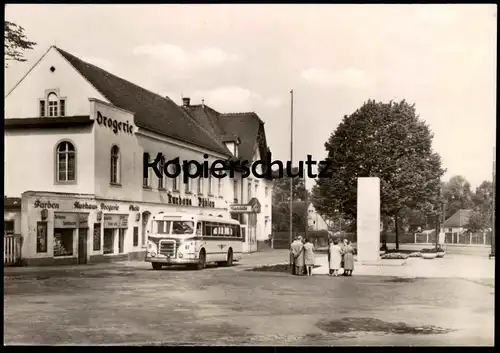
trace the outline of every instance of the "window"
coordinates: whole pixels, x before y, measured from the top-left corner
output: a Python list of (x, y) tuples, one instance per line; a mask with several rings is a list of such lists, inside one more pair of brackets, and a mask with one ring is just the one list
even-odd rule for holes
[(164, 189), (164, 170), (165, 160), (163, 156), (162, 157), (160, 161), (158, 167), (161, 173), (161, 177), (158, 178), (158, 189)]
[(46, 108), (46, 104), (45, 100), (41, 100), (40, 103), (40, 117), (45, 117)]
[(48, 116), (51, 117), (57, 117), (58, 115), (58, 109), (59, 101), (57, 95), (54, 93), (50, 93), (48, 96)]
[(209, 173), (208, 182), (208, 195), (213, 195), (212, 184), (213, 183), (212, 179), (212, 175), (210, 174)]
[(255, 184), (255, 195), (257, 198), (258, 192), (258, 184)]
[(14, 234), (14, 221), (11, 220), (7, 221), (4, 220), (4, 234)]
[(111, 149), (110, 173), (110, 182), (113, 184), (119, 184), (120, 182), (120, 154), (119, 147), (115, 145)]
[[(143, 187), (149, 188), (150, 187), (149, 180), (150, 182), (151, 170), (149, 167), (148, 169), (148, 175), (144, 178), (143, 179)], [(154, 162), (150, 159), (149, 163), (150, 163)]]
[(54, 257), (59, 256), (73, 256), (73, 241), (74, 229), (54, 229), (54, 240), (53, 255)]
[(66, 141), (60, 143), (57, 147), (57, 162), (56, 160), (57, 168), (57, 181), (62, 182), (75, 181), (76, 171), (76, 165), (75, 160), (76, 154), (75, 149), (72, 143)]
[(133, 246), (135, 247), (139, 245), (139, 227), (134, 227), (133, 230)]
[(62, 99), (60, 101), (60, 115), (61, 117), (65, 116), (65, 101), (66, 100)]
[[(191, 193), (193, 192), (193, 179), (188, 176), (188, 180), (186, 192)], [(192, 166), (191, 165), (189, 174), (193, 174), (191, 173), (196, 172), (195, 167), (196, 166)]]
[[(172, 178), (172, 188), (174, 191), (178, 191), (179, 189), (179, 176), (175, 178)], [(169, 166), (170, 170), (170, 173), (174, 176), (177, 171), (177, 166), (175, 165), (171, 165)]]
[(248, 199), (249, 200), (251, 199), (252, 195), (251, 182), (249, 181), (247, 185)]
[(127, 229), (123, 228), (121, 228), (117, 231), (119, 232), (118, 245), (118, 252), (120, 253), (124, 253), (125, 235), (125, 233)]
[(268, 197), (269, 189), (268, 187), (265, 187), (265, 197), (267, 198)]
[(233, 183), (233, 188), (234, 202), (237, 203), (238, 201), (238, 184), (237, 180), (234, 180)]
[(203, 180), (204, 180), (202, 175), (201, 174), (198, 178), (198, 194), (202, 194), (203, 196), (203, 183), (204, 185)]
[(171, 222), (169, 221), (157, 221), (156, 224), (156, 232), (159, 234), (170, 234), (170, 228)]
[(106, 229), (105, 227), (104, 232), (103, 251), (104, 254), (113, 254), (114, 252), (114, 245), (115, 229)]
[(194, 222), (190, 221), (173, 221), (172, 232), (172, 234), (194, 234)]
[(223, 195), (223, 180), (224, 179), (220, 178), (218, 180), (218, 196), (222, 197)]

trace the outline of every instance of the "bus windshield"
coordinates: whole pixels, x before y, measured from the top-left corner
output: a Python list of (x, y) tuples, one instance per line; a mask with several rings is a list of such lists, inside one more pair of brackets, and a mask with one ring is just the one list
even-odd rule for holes
[(194, 222), (192, 221), (173, 221), (172, 228), (172, 234), (183, 235), (183, 234), (190, 235), (194, 234)]

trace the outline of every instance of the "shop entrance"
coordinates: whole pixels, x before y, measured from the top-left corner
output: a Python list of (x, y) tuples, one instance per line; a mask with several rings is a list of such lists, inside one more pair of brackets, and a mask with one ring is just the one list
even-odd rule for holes
[(88, 234), (87, 229), (81, 229), (81, 227), (78, 231), (78, 264), (86, 264), (87, 262), (87, 236)]

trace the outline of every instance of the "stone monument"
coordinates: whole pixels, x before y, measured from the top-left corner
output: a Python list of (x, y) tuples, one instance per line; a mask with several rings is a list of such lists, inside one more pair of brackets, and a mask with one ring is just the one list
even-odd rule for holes
[(380, 180), (376, 177), (364, 177), (357, 180), (357, 262), (364, 263), (375, 262), (380, 260)]

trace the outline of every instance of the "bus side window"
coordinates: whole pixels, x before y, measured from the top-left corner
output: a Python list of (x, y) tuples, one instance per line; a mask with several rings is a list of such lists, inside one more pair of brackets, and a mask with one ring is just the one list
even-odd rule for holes
[(202, 234), (202, 222), (198, 222), (200, 223), (197, 223), (196, 235), (201, 236)]
[(202, 222), (204, 223), (205, 233), (204, 235), (209, 236), (213, 235), (212, 234), (212, 230), (211, 223), (209, 222)]
[(229, 233), (230, 234), (228, 235), (232, 237), (234, 234), (233, 230), (233, 226), (231, 225), (229, 225), (228, 229)]

